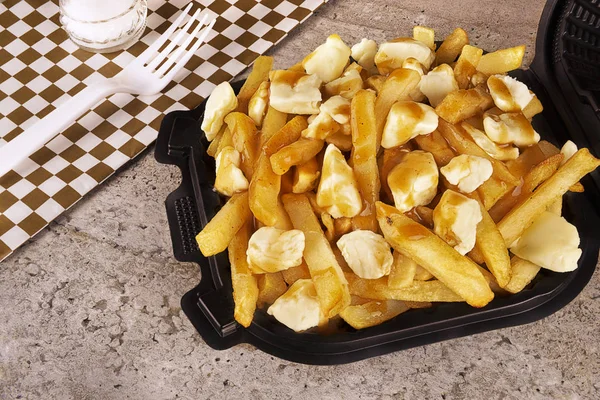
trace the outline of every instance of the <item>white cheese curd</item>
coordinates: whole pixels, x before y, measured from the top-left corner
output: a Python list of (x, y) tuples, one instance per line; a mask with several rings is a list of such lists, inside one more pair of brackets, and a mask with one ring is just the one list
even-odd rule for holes
[(329, 96), (334, 96), (339, 95), (346, 99), (351, 100), (355, 96), (357, 92), (363, 88), (363, 81), (359, 71), (355, 69), (350, 69), (345, 71), (342, 76), (328, 83), (324, 87), (324, 93)]
[(340, 250), (346, 262), (355, 274), (361, 278), (368, 279), (376, 279), (389, 274), (393, 263), (393, 257), (390, 246), (384, 238), (385, 237), (368, 230), (356, 230), (342, 236), (337, 242), (337, 246)]
[(578, 265), (577, 263), (583, 251), (578, 248), (580, 241), (579, 235), (576, 227), (569, 223), (562, 217), (546, 211), (537, 218), (530, 227), (525, 230), (520, 238), (510, 248), (511, 252), (520, 257), (544, 268), (557, 272), (567, 272), (575, 270)]
[(216, 136), (220, 130), (224, 122), (224, 118), (231, 112), (237, 108), (238, 104), (237, 98), (231, 86), (228, 82), (223, 82), (215, 87), (207, 100), (201, 128), (204, 132), (208, 141), (212, 141)]
[(443, 64), (438, 66), (422, 77), (419, 86), (420, 91), (426, 96), (433, 107), (439, 105), (448, 94), (459, 89), (458, 84), (455, 78), (453, 69), (448, 64)]
[(487, 83), (488, 88), (496, 106), (506, 112), (515, 112), (523, 110), (527, 106), (534, 96), (529, 90), (526, 85), (516, 79), (506, 75), (494, 75), (488, 78)]
[(261, 83), (261, 84), (255, 93), (250, 99), (248, 105), (248, 116), (254, 121), (256, 126), (259, 127), (261, 126), (268, 107), (269, 91), (270, 82), (266, 81)]
[(453, 158), (448, 164), (440, 169), (441, 172), (450, 184), (458, 186), (460, 191), (466, 193), (471, 193), (479, 187), (490, 178), (493, 172), (493, 168), (491, 163), (488, 159), (481, 157), (463, 154)]
[(215, 160), (216, 172), (214, 187), (219, 193), (227, 196), (231, 196), (235, 193), (241, 192), (247, 190), (249, 186), (249, 183), (240, 168), (241, 157), (239, 152), (231, 146), (226, 146), (220, 151)]
[(303, 60), (302, 65), (307, 73), (317, 75), (323, 82), (328, 83), (340, 77), (349, 61), (351, 50), (343, 41), (339, 35), (334, 34), (329, 36), (324, 44), (319, 46)]
[(280, 322), (294, 331), (299, 332), (318, 326), (321, 321), (325, 321), (326, 318), (321, 310), (315, 287), (311, 279), (299, 279), (290, 286), (286, 292), (282, 295), (268, 308), (267, 313), (273, 316)]
[(519, 149), (512, 146), (500, 146), (495, 143), (482, 131), (465, 122), (464, 121), (461, 125), (466, 132), (487, 154), (496, 159), (502, 161), (515, 160), (519, 155)]
[(374, 69), (375, 63), (374, 58), (378, 48), (377, 43), (373, 40), (363, 38), (360, 42), (352, 46), (351, 51), (351, 55), (354, 60), (362, 67), (371, 73)]
[(318, 114), (320, 105), (322, 98), (320, 88), (322, 81), (317, 75), (309, 75), (297, 71), (279, 70), (270, 72), (270, 82), (271, 80), (269, 102), (271, 106), (278, 111), (290, 114)]
[(435, 53), (426, 45), (419, 41), (409, 38), (398, 38), (380, 45), (378, 51), (375, 56), (375, 63), (380, 74), (386, 75), (395, 69), (401, 68), (404, 62), (408, 58), (413, 58), (422, 64), (425, 68), (429, 69), (435, 58)]
[(458, 252), (463, 255), (472, 250), (475, 245), (477, 226), (482, 219), (481, 209), (478, 202), (452, 190), (446, 190), (442, 196), (439, 203), (434, 210), (433, 216), (434, 224), (434, 232), (450, 245)]
[(439, 178), (438, 169), (434, 159), (431, 153), (420, 151), (412, 151), (404, 156), (400, 163), (391, 170), (388, 176), (387, 180), (394, 199), (395, 207), (402, 212), (406, 212), (419, 205), (426, 205), (430, 203), (436, 195)]
[(521, 113), (506, 113), (498, 115), (487, 113), (484, 115), (483, 122), (485, 133), (490, 139), (499, 144), (514, 144), (520, 147), (527, 147), (539, 142), (540, 136), (533, 128), (530, 121)]
[(247, 255), (247, 260), (254, 273), (269, 273), (281, 271), (297, 266), (301, 264), (305, 245), (305, 240), (304, 233), (299, 230), (283, 230), (272, 227), (262, 227), (252, 234), (248, 244)]
[(418, 103), (411, 101), (399, 101), (393, 105), (387, 117), (382, 136), (381, 146), (385, 148), (391, 148), (403, 145), (412, 139), (420, 135), (425, 135), (434, 131), (438, 126), (438, 116), (433, 108), (425, 104)]
[(347, 217), (349, 218), (358, 215), (362, 209), (362, 200), (358, 189), (358, 185), (352, 169), (347, 163), (341, 151), (334, 144), (329, 144), (325, 152), (319, 185), (317, 190), (316, 199), (318, 205), (323, 208), (334, 218)]

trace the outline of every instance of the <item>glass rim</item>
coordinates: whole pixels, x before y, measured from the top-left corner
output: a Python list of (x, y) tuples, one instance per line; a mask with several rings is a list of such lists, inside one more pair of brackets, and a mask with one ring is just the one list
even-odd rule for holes
[(101, 23), (105, 23), (109, 21), (123, 16), (131, 12), (140, 3), (146, 3), (146, 0), (132, 0), (130, 7), (121, 13), (113, 16), (107, 19), (99, 20), (87, 20), (79, 19), (75, 18), (68, 14), (63, 4), (69, 0), (59, 0), (59, 8), (61, 16), (65, 16), (73, 21), (84, 23), (97, 24)]

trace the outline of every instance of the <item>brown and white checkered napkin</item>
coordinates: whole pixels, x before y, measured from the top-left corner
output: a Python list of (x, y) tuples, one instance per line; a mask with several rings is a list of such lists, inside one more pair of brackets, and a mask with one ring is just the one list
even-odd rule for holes
[[(172, 110), (193, 108), (209, 95), (215, 84), (232, 79), (306, 18), (327, 0), (199, 0), (196, 7), (207, 8), (219, 16), (208, 40), (169, 86), (156, 96), (115, 95), (104, 101), (12, 171), (0, 179), (0, 261), (112, 174), (122, 165), (137, 155), (155, 140), (163, 116)], [(148, 0), (147, 29), (140, 41), (125, 51), (108, 54), (94, 54), (79, 49), (70, 41), (59, 23), (58, 0), (8, 0), (0, 4), (0, 147), (8, 142), (83, 88), (105, 77), (112, 77), (143, 51), (169, 27), (178, 11), (186, 6), (189, 0), (174, 0), (170, 1)]]

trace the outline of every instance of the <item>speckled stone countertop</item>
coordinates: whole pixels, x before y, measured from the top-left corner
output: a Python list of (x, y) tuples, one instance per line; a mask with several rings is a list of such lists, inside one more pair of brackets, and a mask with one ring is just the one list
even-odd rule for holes
[[(165, 198), (178, 184), (178, 170), (155, 163), (151, 150), (130, 164), (0, 265), (0, 400), (9, 399), (289, 399), (499, 399), (600, 398), (600, 323), (600, 279), (597, 273), (584, 291), (569, 305), (552, 316), (535, 323), (443, 342), (337, 367), (306, 366), (276, 359), (245, 344), (219, 353), (206, 346), (180, 310), (180, 297), (197, 283), (199, 275), (196, 265), (179, 263), (173, 258), (163, 203)], [(339, 33), (349, 44), (368, 36), (378, 41), (410, 34), (413, 24), (431, 25), (442, 37), (459, 25), (467, 30), (474, 44), (490, 50), (524, 43), (528, 46), (527, 61), (532, 59), (536, 30), (544, 1), (502, 1), (332, 0), (272, 51), (278, 67), (293, 65), (331, 33)]]

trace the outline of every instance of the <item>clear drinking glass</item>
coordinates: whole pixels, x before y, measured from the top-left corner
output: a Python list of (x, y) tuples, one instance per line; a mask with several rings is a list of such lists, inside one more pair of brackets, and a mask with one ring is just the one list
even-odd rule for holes
[(136, 41), (142, 34), (146, 26), (147, 0), (60, 0), (60, 21), (72, 41), (85, 50), (101, 53), (106, 53), (126, 49)]

